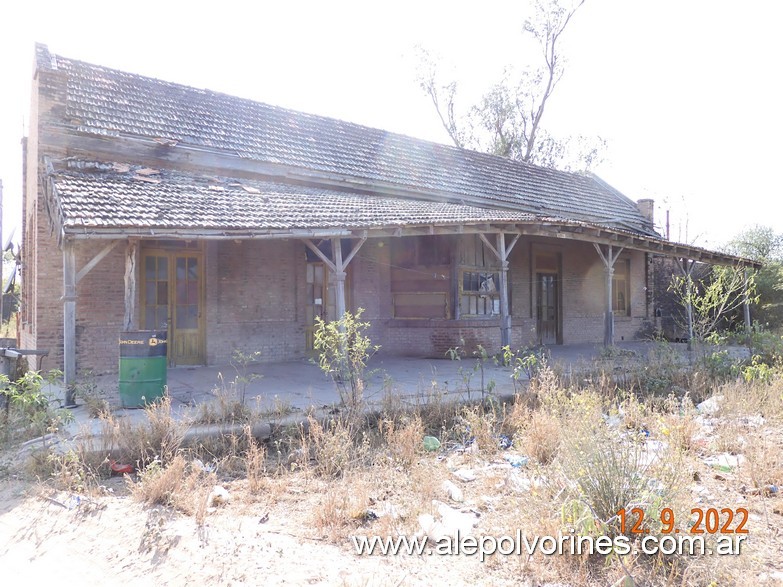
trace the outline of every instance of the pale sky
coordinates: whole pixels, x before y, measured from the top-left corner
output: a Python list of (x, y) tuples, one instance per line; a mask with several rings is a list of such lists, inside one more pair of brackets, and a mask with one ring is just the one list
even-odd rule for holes
[[(359, 1), (239, 2), (232, 0), (208, 3), (142, 0), (132, 3), (75, 1), (29, 2), (3, 17), (0, 32), (1, 79), (0, 94), (0, 177), (4, 184), (4, 234), (20, 222), (21, 180), (20, 139), (26, 129), (34, 41), (45, 42), (53, 53), (119, 69), (441, 142), (449, 142), (426, 95), (416, 85), (414, 47), (419, 44), (442, 56), (465, 87), (466, 98), (494, 80), (504, 66), (525, 60), (519, 35), (529, 4), (523, 1), (460, 2), (435, 0)], [(781, 78), (783, 4), (775, 0), (750, 0), (740, 3), (723, 0), (588, 0), (574, 18), (563, 41), (569, 64), (546, 115), (549, 126), (561, 133), (602, 135), (609, 143), (606, 159), (594, 172), (632, 199), (652, 197), (657, 204), (657, 221), (671, 208), (671, 238), (716, 248), (747, 226), (762, 223), (783, 234), (783, 191), (778, 175), (783, 129), (783, 86)]]

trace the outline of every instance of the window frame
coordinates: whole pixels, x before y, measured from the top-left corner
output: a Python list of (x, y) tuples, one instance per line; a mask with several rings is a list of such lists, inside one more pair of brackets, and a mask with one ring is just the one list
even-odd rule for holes
[[(631, 275), (630, 258), (624, 258), (620, 257), (615, 263), (612, 279), (612, 310), (615, 315), (631, 317), (631, 289), (630, 285), (631, 279)], [(621, 295), (622, 295), (623, 307), (619, 304)]]
[[(500, 292), (499, 287), (500, 269), (488, 267), (483, 268), (460, 266), (458, 272), (458, 292), (459, 296), (460, 318), (479, 318), (496, 317), (500, 315)], [(478, 287), (474, 289), (465, 289), (465, 274), (477, 274)], [(480, 305), (487, 310), (487, 300), (490, 300), (490, 312), (478, 312)], [(487, 283), (493, 283), (493, 289), (483, 289)], [(467, 300), (468, 311), (464, 312), (463, 305)], [(472, 311), (475, 306), (476, 312)]]

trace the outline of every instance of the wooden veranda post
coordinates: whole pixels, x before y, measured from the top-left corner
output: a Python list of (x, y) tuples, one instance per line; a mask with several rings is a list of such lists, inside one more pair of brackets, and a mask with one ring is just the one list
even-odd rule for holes
[(125, 274), (124, 278), (125, 284), (125, 311), (123, 325), (123, 331), (137, 330), (136, 309), (137, 262), (139, 243), (138, 239), (132, 238), (128, 240), (125, 252)]
[(501, 346), (505, 346), (510, 345), (511, 331), (511, 321), (510, 310), (508, 300), (508, 283), (509, 255), (520, 238), (520, 234), (517, 234), (510, 244), (506, 246), (505, 233), (496, 233), (496, 240), (494, 246), (485, 235), (480, 233), (479, 236), (484, 244), (490, 249), (500, 262), (499, 282), (498, 287), (500, 299), (500, 310), (501, 322), (500, 326), (501, 334)]
[(319, 258), (320, 258), (333, 274), (335, 279), (335, 301), (336, 319), (339, 320), (344, 316), (346, 309), (345, 282), (346, 278), (346, 269), (353, 258), (367, 239), (364, 235), (354, 246), (348, 255), (344, 259), (342, 253), (341, 237), (334, 237), (331, 239), (332, 259), (328, 257), (309, 239), (302, 239), (306, 246)]
[(65, 407), (75, 406), (74, 388), (76, 372), (76, 351), (75, 346), (76, 340), (76, 270), (75, 255), (73, 244), (65, 240), (62, 247), (63, 255), (63, 365), (64, 384), (66, 392), (65, 399)]
[(334, 264), (334, 273), (336, 289), (335, 294), (336, 319), (339, 320), (343, 318), (346, 310), (345, 285), (346, 274), (343, 262), (341, 238), (336, 237), (332, 239), (332, 256)]
[(508, 271), (509, 265), (504, 233), (497, 233), (497, 249), (499, 258), (501, 263), (501, 267), (499, 279), (501, 323), (501, 345), (504, 346), (510, 345), (511, 322), (510, 317), (508, 299)]
[(614, 265), (617, 259), (624, 249), (621, 246), (614, 254), (612, 245), (607, 245), (607, 252), (605, 255), (598, 243), (594, 243), (594, 246), (604, 264), (606, 284), (605, 286), (606, 296), (605, 316), (604, 325), (604, 347), (611, 347), (614, 343), (614, 325), (613, 302), (613, 287)]

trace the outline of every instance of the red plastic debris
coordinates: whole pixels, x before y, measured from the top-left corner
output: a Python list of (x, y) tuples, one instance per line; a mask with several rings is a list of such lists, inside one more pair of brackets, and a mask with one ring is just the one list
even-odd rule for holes
[(119, 474), (131, 474), (134, 470), (133, 466), (129, 464), (124, 464), (118, 463), (114, 460), (110, 460), (110, 466), (112, 471)]

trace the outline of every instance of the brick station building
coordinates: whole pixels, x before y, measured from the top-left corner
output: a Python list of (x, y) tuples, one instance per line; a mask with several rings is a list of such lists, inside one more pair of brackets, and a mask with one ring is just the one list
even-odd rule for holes
[(449, 346), (482, 344), (492, 352), (507, 343), (513, 347), (630, 340), (651, 328), (655, 313), (651, 273), (655, 254), (712, 263), (743, 264), (743, 259), (666, 241), (653, 230), (652, 200), (632, 201), (594, 175), (567, 173), (128, 73), (62, 57), (36, 46), (29, 136), (26, 141), (22, 276), (21, 345), (51, 351), (47, 366), (63, 367), (67, 384), (82, 370), (109, 372), (117, 370), (119, 332), (137, 329), (168, 329), (169, 366), (227, 363), (233, 350), (258, 351), (269, 361), (305, 356), (311, 348), (315, 316), (332, 319), (347, 309), (363, 308), (373, 341), (390, 354), (442, 357)]

